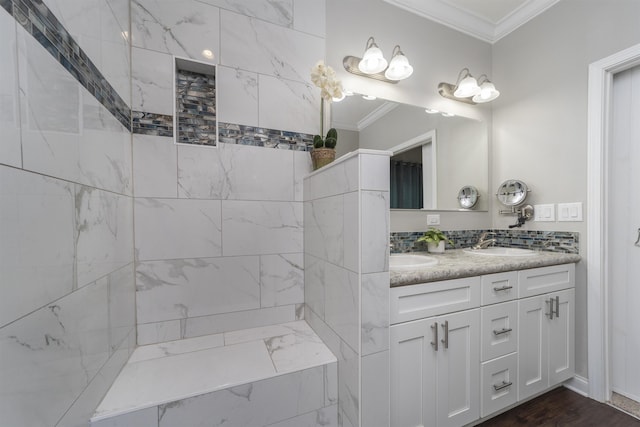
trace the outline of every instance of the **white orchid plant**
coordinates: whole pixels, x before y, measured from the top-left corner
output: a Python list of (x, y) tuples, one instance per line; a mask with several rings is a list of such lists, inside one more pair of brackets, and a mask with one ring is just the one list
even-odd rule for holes
[(343, 89), (340, 80), (336, 78), (336, 74), (332, 67), (325, 65), (324, 61), (320, 60), (316, 64), (311, 71), (311, 80), (316, 87), (320, 88), (322, 100), (321, 104), (321, 135), (316, 135), (314, 137), (314, 148), (335, 148), (337, 141), (337, 131), (333, 128), (329, 129), (325, 138), (321, 136), (324, 132), (324, 108), (325, 101), (330, 104), (334, 98), (343, 98)]

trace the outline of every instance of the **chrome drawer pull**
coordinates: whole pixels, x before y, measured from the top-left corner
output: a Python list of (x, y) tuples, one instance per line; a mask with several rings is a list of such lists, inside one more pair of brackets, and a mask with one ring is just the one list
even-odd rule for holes
[(504, 381), (503, 380), (501, 385), (493, 385), (494, 390), (497, 391), (501, 390), (510, 386), (514, 383), (510, 382), (507, 382)]
[(549, 312), (544, 314), (551, 320), (553, 319), (554, 310), (553, 307), (553, 299), (547, 299), (549, 300), (545, 300), (545, 303), (549, 304)]
[(440, 341), (444, 344), (444, 348), (447, 349), (448, 349), (449, 341), (449, 329), (448, 320), (446, 320), (441, 326), (443, 327), (444, 331), (444, 339)]
[(499, 287), (494, 287), (493, 289), (495, 292), (504, 291), (508, 290), (513, 288), (513, 286), (508, 286), (509, 285), (505, 286)]
[(503, 328), (502, 330), (496, 331), (498, 330), (493, 330), (493, 334), (496, 336), (507, 333), (512, 331), (512, 328)]
[(431, 325), (431, 328), (434, 332), (434, 341), (431, 341), (430, 343), (434, 348), (435, 351), (438, 351), (438, 327), (437, 329), (438, 323), (436, 322), (435, 321), (433, 325)]

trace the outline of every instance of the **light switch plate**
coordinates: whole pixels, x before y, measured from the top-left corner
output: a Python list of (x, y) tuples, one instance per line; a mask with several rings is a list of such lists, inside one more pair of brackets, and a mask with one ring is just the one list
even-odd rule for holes
[(555, 222), (555, 204), (541, 204), (539, 205), (534, 205), (534, 221), (545, 222)]
[(577, 202), (573, 203), (562, 203), (558, 204), (558, 221), (569, 222), (578, 222), (583, 221), (582, 202)]
[(440, 225), (440, 215), (438, 214), (429, 214), (431, 215), (427, 215), (427, 225), (431, 226)]

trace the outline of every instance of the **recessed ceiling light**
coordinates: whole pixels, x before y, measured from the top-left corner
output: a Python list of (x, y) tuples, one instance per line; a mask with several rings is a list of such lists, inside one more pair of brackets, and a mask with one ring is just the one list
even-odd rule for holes
[(362, 98), (366, 100), (373, 100), (378, 99), (375, 96), (371, 95), (363, 95)]
[(442, 116), (447, 117), (454, 117), (455, 115), (456, 114), (445, 112), (441, 112)]
[(439, 110), (427, 108), (426, 107), (425, 112), (429, 114), (434, 114), (439, 113)]
[(202, 52), (202, 56), (208, 59), (213, 59), (214, 57), (214, 55), (212, 51), (208, 49), (204, 49)]

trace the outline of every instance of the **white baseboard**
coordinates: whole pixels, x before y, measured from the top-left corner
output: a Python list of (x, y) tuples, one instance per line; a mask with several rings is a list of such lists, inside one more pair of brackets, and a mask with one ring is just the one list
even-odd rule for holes
[(574, 377), (566, 381), (563, 385), (567, 388), (573, 391), (586, 397), (589, 397), (588, 379), (578, 375), (575, 375)]

